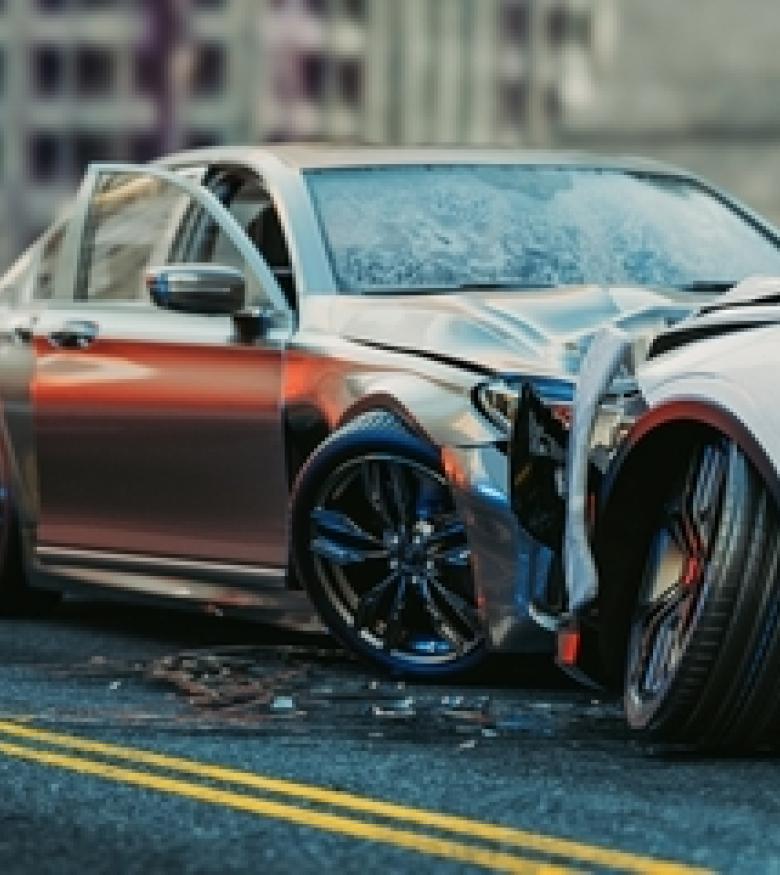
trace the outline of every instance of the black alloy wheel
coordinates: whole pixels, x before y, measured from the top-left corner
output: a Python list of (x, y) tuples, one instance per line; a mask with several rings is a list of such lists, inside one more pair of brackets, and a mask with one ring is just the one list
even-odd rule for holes
[(727, 463), (722, 447), (706, 446), (698, 453), (688, 472), (683, 488), (672, 496), (664, 506), (659, 526), (653, 537), (631, 627), (626, 683), (625, 705), (629, 721), (634, 728), (641, 728), (651, 722), (663, 704), (673, 683), (692, 632), (696, 626), (699, 610), (708, 580), (705, 573), (711, 554), (712, 538), (718, 522)]
[(484, 647), (483, 623), (477, 608), (465, 527), (458, 515), (435, 448), (408, 432), (390, 414), (378, 413), (361, 417), (321, 445), (299, 475), (293, 498), (293, 544), (298, 572), (327, 625), (342, 641), (373, 661), (398, 673), (422, 676), (447, 674), (471, 668), (481, 658)]

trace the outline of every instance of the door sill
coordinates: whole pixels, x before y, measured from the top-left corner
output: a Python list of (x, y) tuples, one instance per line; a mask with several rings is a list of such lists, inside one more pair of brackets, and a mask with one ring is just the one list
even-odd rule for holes
[(98, 551), (50, 545), (36, 547), (32, 580), (33, 586), (51, 589), (67, 589), (73, 586), (98, 587), (133, 596), (181, 600), (239, 609), (279, 609), (291, 602), (306, 601), (306, 596), (301, 591), (288, 589), (286, 582), (286, 569), (281, 567), (249, 566), (218, 562)]

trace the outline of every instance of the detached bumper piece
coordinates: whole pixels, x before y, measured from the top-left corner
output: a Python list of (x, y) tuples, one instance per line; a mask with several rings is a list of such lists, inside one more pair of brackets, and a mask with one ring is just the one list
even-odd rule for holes
[(510, 441), (510, 489), (511, 507), (519, 523), (529, 535), (552, 551), (555, 557), (551, 567), (544, 599), (531, 604), (531, 613), (538, 624), (553, 631), (558, 625), (557, 618), (564, 609), (565, 588), (563, 572), (562, 553), (565, 518), (565, 503), (562, 497), (562, 479), (566, 467), (568, 435), (566, 427), (551, 413), (529, 384), (525, 384), (522, 389)]
[[(594, 687), (600, 686), (596, 680), (601, 674), (597, 619), (588, 609), (575, 617), (568, 612), (562, 555), (566, 515), (564, 495), (569, 436), (568, 429), (545, 404), (530, 385), (526, 384), (522, 390), (513, 427), (510, 445), (511, 507), (520, 525), (535, 539), (553, 551), (555, 559), (551, 567), (544, 600), (537, 599), (529, 607), (529, 612), (537, 624), (556, 634), (556, 661), (560, 668), (579, 682)], [(594, 468), (589, 475), (593, 495), (596, 491), (598, 471)]]

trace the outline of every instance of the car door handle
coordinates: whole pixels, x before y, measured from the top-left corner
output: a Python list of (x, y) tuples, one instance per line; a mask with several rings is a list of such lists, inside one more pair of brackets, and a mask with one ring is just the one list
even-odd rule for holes
[(48, 341), (52, 346), (65, 349), (85, 349), (95, 341), (99, 332), (98, 325), (92, 321), (84, 320), (73, 320), (65, 322), (60, 328), (48, 333)]

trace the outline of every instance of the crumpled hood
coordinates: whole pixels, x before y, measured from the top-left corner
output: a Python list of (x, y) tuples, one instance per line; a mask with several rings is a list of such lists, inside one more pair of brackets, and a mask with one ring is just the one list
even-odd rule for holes
[(728, 335), (742, 333), (750, 329), (780, 323), (780, 278), (766, 277), (752, 277), (741, 282), (728, 291), (714, 298), (688, 317), (667, 330), (662, 332), (654, 339), (650, 353), (652, 358)]
[(642, 288), (611, 288), (583, 286), (551, 290), (485, 291), (438, 294), (338, 297), (330, 311), (330, 330), (350, 340), (436, 355), (504, 373), (533, 371), (544, 374), (575, 374), (590, 341), (604, 324), (615, 324), (634, 334), (650, 337), (691, 313), (706, 300), (701, 294), (655, 291)]

